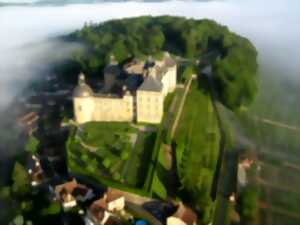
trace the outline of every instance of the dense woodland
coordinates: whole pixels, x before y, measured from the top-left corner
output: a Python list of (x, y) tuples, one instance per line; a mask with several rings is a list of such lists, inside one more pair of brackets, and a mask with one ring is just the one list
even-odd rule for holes
[(213, 52), (217, 52), (220, 56), (214, 61), (213, 65), (214, 77), (221, 101), (228, 107), (232, 109), (249, 104), (253, 99), (255, 95), (257, 87), (257, 83), (256, 74), (257, 64), (256, 60), (257, 54), (256, 50), (250, 41), (232, 32), (225, 26), (220, 25), (212, 20), (198, 20), (167, 16), (155, 17), (146, 16), (119, 20), (114, 20), (98, 24), (86, 24), (82, 29), (63, 37), (64, 40), (81, 43), (86, 47), (75, 52), (70, 60), (65, 61), (55, 68), (57, 73), (62, 74), (65, 80), (72, 83), (76, 82), (78, 71), (81, 70), (85, 72), (90, 79), (100, 76), (112, 53), (120, 63), (124, 63), (134, 57), (144, 58), (150, 55), (158, 57), (163, 50), (167, 50), (173, 54), (179, 56), (192, 60), (198, 59), (205, 54)]

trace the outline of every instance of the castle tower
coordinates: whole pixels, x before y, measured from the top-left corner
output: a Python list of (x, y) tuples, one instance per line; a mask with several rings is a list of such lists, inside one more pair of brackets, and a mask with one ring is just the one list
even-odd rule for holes
[(93, 91), (90, 87), (90, 86), (86, 84), (85, 80), (85, 76), (82, 72), (79, 76), (78, 82), (78, 86), (74, 89), (73, 96), (73, 103), (74, 109), (75, 121), (80, 124), (88, 122), (93, 120), (94, 107), (94, 95)]
[(121, 72), (119, 68), (118, 63), (113, 55), (110, 56), (110, 61), (109, 65), (106, 66), (104, 70), (104, 90), (105, 92), (109, 92), (112, 89), (116, 82), (117, 78), (118, 77), (119, 77)]

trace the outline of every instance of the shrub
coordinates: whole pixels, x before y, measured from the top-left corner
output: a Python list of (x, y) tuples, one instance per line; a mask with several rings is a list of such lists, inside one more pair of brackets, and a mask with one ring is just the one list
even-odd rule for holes
[(111, 161), (107, 158), (105, 159), (104, 159), (102, 163), (104, 164), (102, 165), (106, 168), (109, 168), (111, 164)]
[(129, 156), (129, 152), (126, 150), (124, 150), (121, 154), (121, 159), (123, 160), (127, 160)]

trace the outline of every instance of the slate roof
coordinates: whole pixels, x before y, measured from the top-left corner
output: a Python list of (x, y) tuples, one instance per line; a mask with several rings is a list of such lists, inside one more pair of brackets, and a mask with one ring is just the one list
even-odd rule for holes
[(111, 64), (107, 66), (106, 66), (104, 70), (104, 73), (107, 74), (118, 76), (119, 76), (121, 71), (120, 70), (118, 66), (119, 65), (115, 65)]
[(98, 220), (101, 221), (104, 217), (104, 213), (107, 206), (107, 204), (105, 200), (105, 199), (102, 198), (98, 200), (93, 202), (91, 206), (90, 205), (89, 210), (93, 216), (94, 217)]
[(176, 65), (176, 61), (169, 55), (166, 55), (164, 59), (165, 61), (165, 66), (168, 67), (172, 67)]
[(123, 197), (124, 197), (124, 194), (120, 191), (113, 189), (109, 189), (106, 194), (107, 196), (106, 195), (106, 200), (107, 202), (111, 202)]
[(188, 225), (192, 225), (196, 223), (197, 223), (197, 216), (195, 212), (191, 209), (185, 206), (181, 203), (178, 208), (173, 217), (176, 217), (180, 219), (186, 223)]
[(160, 92), (162, 90), (163, 86), (161, 82), (154, 78), (150, 76), (149, 76), (147, 77), (146, 77), (144, 81), (141, 86), (140, 86), (138, 90), (147, 91)]
[(78, 85), (74, 90), (73, 95), (75, 97), (90, 97), (94, 95), (94, 93), (92, 89), (86, 84), (82, 84)]

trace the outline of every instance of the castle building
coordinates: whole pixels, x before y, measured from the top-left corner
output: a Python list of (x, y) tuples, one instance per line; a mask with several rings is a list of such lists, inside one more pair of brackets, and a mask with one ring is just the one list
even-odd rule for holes
[(174, 91), (176, 87), (177, 73), (177, 65), (170, 55), (166, 52), (161, 60), (154, 61), (149, 59), (146, 62), (134, 60), (124, 66), (121, 71), (118, 64), (112, 57), (110, 64), (104, 69), (104, 86), (99, 93), (95, 93), (85, 81), (85, 76), (81, 73), (79, 76), (79, 82), (73, 93), (74, 113), (76, 122), (80, 124), (92, 121), (120, 121), (154, 123), (160, 123), (163, 116), (163, 105), (166, 95)]

